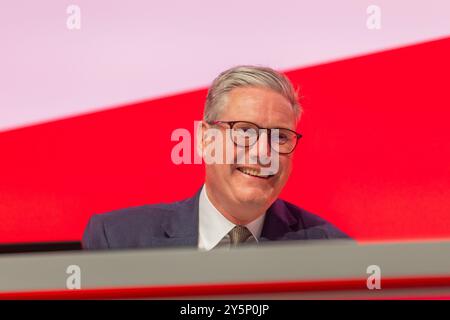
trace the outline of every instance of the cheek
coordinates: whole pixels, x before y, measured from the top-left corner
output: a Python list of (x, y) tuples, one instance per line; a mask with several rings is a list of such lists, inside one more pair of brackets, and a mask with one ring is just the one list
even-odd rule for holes
[(292, 169), (292, 160), (289, 156), (289, 158), (280, 158), (280, 166), (281, 174), (280, 172), (281, 180), (283, 181), (287, 180), (289, 177), (291, 173)]
[(217, 179), (220, 179), (217, 181), (221, 181), (221, 183), (224, 183), (230, 180), (231, 178), (232, 173), (231, 166), (227, 164), (215, 164), (217, 165), (213, 165), (214, 169), (214, 174)]

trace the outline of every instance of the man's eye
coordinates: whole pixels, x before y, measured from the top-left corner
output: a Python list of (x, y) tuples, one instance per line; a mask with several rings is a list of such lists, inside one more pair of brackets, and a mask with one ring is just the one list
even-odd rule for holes
[(275, 137), (275, 142), (280, 143), (278, 144), (283, 144), (287, 142), (289, 138), (287, 137), (289, 136), (281, 134)]
[(238, 129), (238, 133), (243, 134), (252, 134), (256, 133), (256, 129), (255, 131), (254, 128), (249, 127), (247, 128), (240, 128)]

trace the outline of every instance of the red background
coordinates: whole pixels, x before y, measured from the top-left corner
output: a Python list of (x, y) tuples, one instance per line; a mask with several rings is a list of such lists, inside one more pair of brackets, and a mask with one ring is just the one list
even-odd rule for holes
[[(450, 53), (450, 38), (292, 71), (286, 73), (300, 90), (305, 113), (298, 129), (304, 135), (296, 151), (294, 172), (281, 197), (327, 219), (359, 241), (441, 238), (450, 238), (450, 99), (449, 95)], [(170, 158), (172, 147), (177, 143), (170, 140), (172, 130), (186, 128), (193, 132), (193, 121), (201, 119), (206, 89), (109, 109), (103, 111), (0, 133), (0, 243), (79, 240), (90, 215), (129, 206), (177, 200), (192, 196), (203, 183), (203, 165), (174, 165)]]

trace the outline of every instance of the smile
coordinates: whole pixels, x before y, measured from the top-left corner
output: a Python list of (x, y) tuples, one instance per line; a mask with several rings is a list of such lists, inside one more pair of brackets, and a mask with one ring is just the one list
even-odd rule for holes
[(241, 167), (237, 168), (237, 170), (246, 175), (259, 178), (268, 179), (273, 176), (275, 175), (271, 174), (273, 175), (265, 175), (261, 173), (259, 169), (244, 167)]

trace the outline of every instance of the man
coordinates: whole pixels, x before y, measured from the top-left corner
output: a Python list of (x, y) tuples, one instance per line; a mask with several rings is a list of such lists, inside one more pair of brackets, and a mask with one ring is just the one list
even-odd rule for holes
[[(176, 203), (150, 205), (125, 209), (101, 215), (94, 215), (90, 220), (83, 236), (83, 247), (89, 249), (111, 249), (157, 247), (194, 247), (205, 251), (220, 248), (232, 248), (246, 244), (262, 244), (272, 241), (347, 238), (349, 237), (329, 223), (317, 216), (278, 198), (291, 173), (293, 153), (301, 135), (295, 131), (301, 115), (296, 93), (288, 79), (283, 75), (269, 68), (250, 66), (238, 66), (221, 73), (213, 82), (208, 92), (199, 138), (199, 147), (205, 160), (208, 150), (214, 155), (231, 152), (231, 161), (205, 161), (206, 170), (205, 183), (194, 197)], [(222, 133), (225, 144), (219, 145), (211, 137), (210, 132)]]

